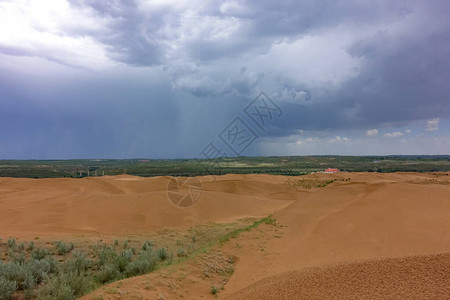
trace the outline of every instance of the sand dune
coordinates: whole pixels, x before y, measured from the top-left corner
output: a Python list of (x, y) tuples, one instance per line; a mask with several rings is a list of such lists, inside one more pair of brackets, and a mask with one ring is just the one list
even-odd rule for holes
[(450, 295), (450, 254), (436, 254), (399, 258), (381, 259), (355, 263), (305, 269), (298, 271), (293, 271), (266, 278), (227, 297), (226, 299), (240, 300), (269, 299), (273, 300), (282, 299), (448, 299)]
[[(167, 189), (170, 177), (143, 178), (131, 176), (119, 176), (76, 179), (28, 179), (0, 178), (0, 235), (27, 238), (35, 236), (104, 236), (149, 233), (162, 227), (185, 228), (203, 222), (227, 222), (246, 217), (263, 217), (272, 213), (278, 224), (275, 228), (263, 224), (258, 230), (244, 233), (234, 240), (221, 246), (221, 251), (237, 258), (234, 273), (218, 296), (230, 299), (260, 299), (261, 295), (266, 295), (265, 299), (295, 299), (293, 295), (298, 295), (298, 299), (371, 298), (365, 296), (379, 294), (381, 298), (439, 298), (443, 295), (450, 297), (448, 285), (450, 242), (450, 174), (395, 173), (391, 174), (365, 173), (338, 173), (334, 174), (313, 174), (306, 177), (325, 181), (338, 179), (326, 187), (306, 189), (296, 186), (291, 182), (303, 178), (263, 175), (232, 175), (199, 177), (202, 187), (201, 198), (193, 207), (178, 208), (167, 199)], [(138, 278), (125, 279), (122, 290), (131, 289), (145, 296), (148, 292), (134, 284)], [(188, 294), (190, 298), (208, 297), (208, 286)], [(112, 298), (104, 294), (104, 299)]]
[[(0, 178), (0, 233), (4, 236), (10, 236), (28, 238), (38, 235), (58, 236), (63, 235), (113, 235), (133, 233), (147, 233), (162, 227), (170, 227), (185, 228), (201, 222), (230, 222), (240, 218), (265, 216), (290, 203), (287, 199), (268, 198), (263, 191), (247, 195), (243, 192), (232, 194), (225, 192), (230, 181), (208, 183), (215, 178), (204, 177), (205, 187), (199, 202), (195, 206), (184, 209), (175, 206), (167, 199), (167, 190), (170, 177), (143, 178), (131, 176), (107, 176), (81, 179), (40, 179)], [(252, 183), (253, 179), (249, 178), (246, 182), (236, 181), (242, 190), (247, 185), (251, 186), (259, 183)]]

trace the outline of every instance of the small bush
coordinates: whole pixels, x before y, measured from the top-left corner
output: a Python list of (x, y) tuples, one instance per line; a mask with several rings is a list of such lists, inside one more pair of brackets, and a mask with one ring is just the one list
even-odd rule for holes
[(126, 267), (125, 274), (130, 277), (145, 274), (150, 272), (154, 270), (155, 267), (158, 260), (154, 254), (152, 252), (148, 251), (141, 251), (139, 254), (138, 258), (132, 262)]
[(47, 281), (43, 287), (40, 291), (39, 299), (49, 299), (66, 300), (75, 299), (90, 292), (95, 286), (93, 282), (87, 277), (83, 274), (78, 274), (75, 272), (71, 272), (67, 273), (61, 272), (56, 276)]
[(30, 251), (34, 250), (35, 246), (33, 241), (31, 241), (28, 246), (27, 249), (29, 251)]
[(11, 251), (9, 254), (10, 258), (11, 261), (18, 264), (24, 264), (26, 259), (25, 254), (23, 253), (16, 254)]
[(44, 260), (35, 260), (33, 259), (27, 262), (27, 268), (31, 273), (37, 284), (38, 283), (42, 282), (45, 278), (47, 278), (48, 274), (56, 272), (56, 268), (52, 266), (52, 263), (48, 260), (42, 259)]
[(0, 276), (0, 299), (10, 299), (13, 294), (17, 289), (17, 285), (16, 282), (12, 281), (7, 279), (2, 276)]
[(211, 291), (211, 293), (212, 295), (216, 295), (218, 291), (218, 289), (214, 286), (212, 286)]
[(267, 218), (266, 218), (264, 222), (269, 225), (276, 226), (277, 224), (276, 219), (269, 217)]
[(160, 248), (159, 250), (158, 248), (157, 254), (160, 260), (163, 261), (167, 259), (168, 257), (168, 253), (166, 249), (167, 248)]
[(52, 300), (75, 300), (76, 298), (72, 290), (68, 284), (64, 284), (60, 283), (57, 287), (50, 284), (41, 289), (39, 295), (39, 299)]
[(117, 255), (114, 250), (110, 247), (103, 246), (99, 251), (98, 249), (96, 253), (99, 259), (98, 264), (99, 266), (104, 265), (113, 259), (111, 258)]
[(183, 257), (187, 256), (187, 255), (182, 247), (181, 247), (177, 249), (177, 256), (179, 257)]
[(71, 251), (74, 247), (72, 243), (67, 244), (62, 241), (57, 241), (55, 244), (58, 256), (59, 255), (63, 255)]
[(32, 258), (40, 260), (40, 259), (44, 259), (48, 254), (47, 250), (43, 248), (36, 248), (32, 251), (31, 256)]
[(132, 251), (130, 250), (125, 250), (119, 255), (117, 260), (118, 266), (120, 272), (124, 272), (127, 266), (131, 261), (134, 255)]
[(95, 280), (100, 283), (103, 284), (111, 282), (119, 278), (120, 277), (120, 273), (116, 265), (112, 264), (106, 264), (108, 265), (103, 265), (99, 271), (95, 273)]
[(89, 259), (82, 253), (77, 251), (76, 250), (73, 254), (71, 259), (65, 262), (64, 267), (63, 265), (64, 269), (67, 273), (73, 273), (80, 276), (84, 275), (84, 274), (89, 267), (91, 263)]
[(152, 242), (148, 241), (147, 241), (143, 244), (142, 249), (142, 250), (146, 251), (150, 251), (152, 250), (152, 246), (153, 246)]
[(70, 272), (68, 273), (61, 273), (57, 276), (48, 281), (40, 291), (39, 299), (58, 300), (73, 300), (89, 292), (94, 286), (92, 282), (86, 277), (75, 272)]
[(9, 238), (8, 241), (8, 247), (13, 250), (14, 248), (15, 250), (16, 244), (16, 240), (13, 238)]
[(30, 271), (22, 264), (11, 262), (10, 263), (2, 265), (1, 268), (0, 272), (1, 276), (2, 277), (17, 284), (17, 288), (18, 290), (22, 290), (26, 289), (29, 285), (30, 282), (33, 277)]

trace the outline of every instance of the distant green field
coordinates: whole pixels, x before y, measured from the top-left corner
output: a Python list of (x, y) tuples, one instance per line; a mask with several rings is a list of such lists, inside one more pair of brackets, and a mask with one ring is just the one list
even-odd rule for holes
[(271, 157), (244, 157), (224, 158), (212, 161), (189, 159), (158, 160), (144, 159), (99, 159), (77, 160), (0, 160), (0, 177), (50, 178), (61, 177), (71, 177), (76, 178), (92, 176), (127, 174), (141, 176), (192, 176), (212, 174), (217, 175), (230, 173), (241, 174), (251, 174), (258, 173), (288, 175), (300, 175), (323, 170), (327, 168), (337, 168), (342, 171), (357, 172), (365, 171), (372, 172), (394, 172), (398, 171), (423, 172), (450, 171), (450, 156), (273, 156)]

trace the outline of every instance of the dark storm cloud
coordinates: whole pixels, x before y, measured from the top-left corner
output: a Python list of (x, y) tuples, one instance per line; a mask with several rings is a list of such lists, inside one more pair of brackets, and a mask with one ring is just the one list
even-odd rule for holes
[(425, 14), (425, 23), (399, 35), (392, 34), (382, 29), (370, 36), (357, 40), (348, 47), (348, 53), (355, 57), (361, 58), (363, 62), (357, 76), (347, 81), (333, 93), (318, 97), (312, 96), (312, 100), (308, 103), (288, 103), (284, 105), (287, 113), (279, 125), (282, 129), (276, 133), (293, 134), (297, 129), (314, 130), (336, 130), (354, 128), (360, 128), (365, 129), (380, 126), (397, 126), (406, 124), (411, 121), (422, 120), (438, 117), (445, 118), (450, 118), (450, 86), (447, 82), (450, 77), (450, 65), (448, 57), (450, 50), (450, 29), (446, 24), (450, 5), (441, 1), (425, 6), (416, 7), (416, 11), (408, 13)]
[[(238, 3), (238, 7), (227, 8), (226, 2), (202, 2), (196, 13), (200, 22), (209, 17), (219, 21), (228, 21), (232, 24), (242, 24), (230, 36), (218, 39), (205, 35), (191, 37), (187, 36), (180, 46), (183, 52), (188, 58), (200, 63), (227, 57), (235, 57), (266, 52), (273, 44), (282, 40), (296, 39), (306, 34), (315, 34), (319, 31), (345, 23), (361, 25), (394, 21), (409, 13), (407, 5), (400, 2), (385, 1), (369, 4), (359, 1), (326, 1), (247, 1)], [(99, 17), (109, 20), (108, 31), (94, 33), (74, 28), (68, 29), (73, 34), (92, 34), (94, 38), (107, 45), (112, 59), (133, 65), (153, 65), (163, 62), (164, 55), (171, 50), (166, 43), (179, 39), (184, 30), (182, 21), (185, 11), (172, 9), (166, 5), (150, 10), (143, 9), (138, 1), (123, 1), (115, 0), (105, 1), (85, 0), (83, 1), (70, 1), (71, 5), (77, 8), (89, 8)]]
[(79, 1), (74, 1), (70, 0), (71, 5), (77, 8), (90, 8), (94, 16), (104, 19), (108, 25), (106, 29), (98, 32), (92, 32), (89, 30), (77, 28), (67, 28), (68, 32), (75, 35), (86, 34), (91, 36), (105, 45), (111, 59), (134, 66), (149, 66), (162, 63), (166, 49), (166, 47), (162, 41), (166, 38), (163, 33), (160, 32), (168, 20), (163, 19), (167, 17), (168, 11), (163, 9), (152, 12), (151, 14), (141, 10), (138, 1), (95, 1), (91, 0)]
[[(450, 77), (450, 30), (447, 25), (450, 5), (445, 1), (268, 1), (240, 1), (162, 2), (147, 4), (141, 1), (79, 1), (71, 0), (69, 12), (80, 17), (87, 23), (58, 21), (56, 25), (30, 23), (33, 28), (14, 43), (0, 38), (0, 56), (13, 58), (9, 64), (0, 64), (0, 123), (2, 140), (6, 140), (0, 152), (7, 157), (180, 157), (193, 156), (231, 120), (263, 89), (284, 109), (283, 117), (271, 123), (269, 130), (257, 134), (278, 138), (293, 135), (303, 130), (324, 134), (357, 129), (362, 130), (379, 128), (401, 126), (417, 121), (436, 118), (449, 119), (450, 86), (447, 82)], [(55, 82), (51, 63), (47, 69), (42, 62), (36, 63), (38, 71), (50, 77), (28, 75), (30, 56), (70, 67), (75, 66), (92, 70)], [(8, 71), (15, 68), (19, 71), (13, 76)]]

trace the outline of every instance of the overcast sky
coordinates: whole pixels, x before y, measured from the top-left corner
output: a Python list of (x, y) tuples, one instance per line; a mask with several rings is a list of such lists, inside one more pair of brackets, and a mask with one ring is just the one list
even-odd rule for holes
[[(226, 155), (290, 155), (335, 154), (365, 155), (370, 154), (450, 154), (450, 48), (450, 1), (383, 1), (278, 1), (181, 1), (177, 0), (131, 1), (0, 0), (0, 159), (129, 158), (179, 158), (200, 157), (211, 142)], [(253, 137), (236, 149), (223, 137), (236, 126), (236, 118)], [(260, 109), (260, 116), (250, 114), (255, 107)], [(256, 98), (263, 91), (269, 98)]]

